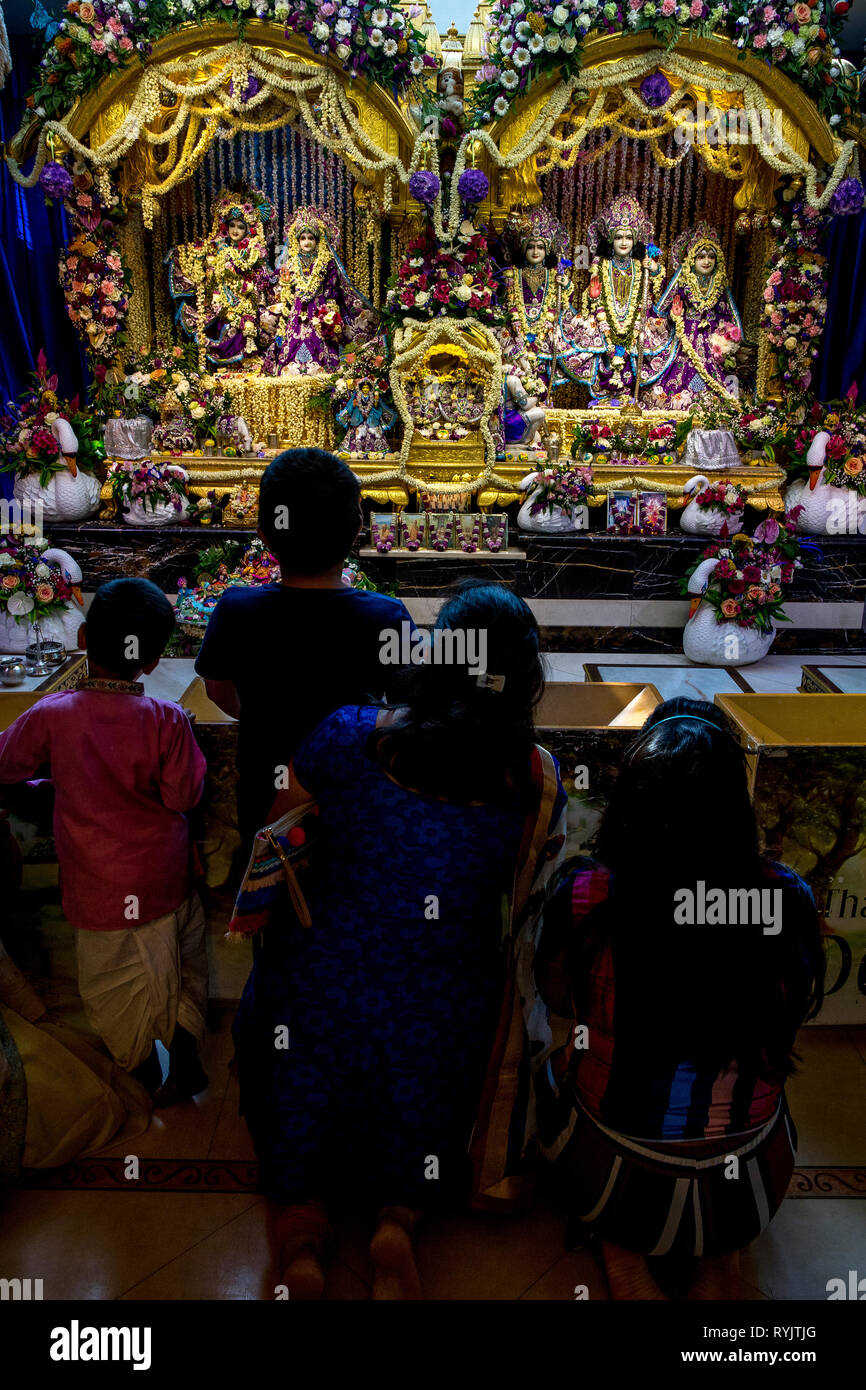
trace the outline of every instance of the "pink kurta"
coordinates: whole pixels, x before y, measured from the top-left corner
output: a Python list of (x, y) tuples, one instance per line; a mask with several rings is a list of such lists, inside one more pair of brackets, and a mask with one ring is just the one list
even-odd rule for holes
[[(18, 718), (0, 738), (0, 783), (9, 784), (32, 778), (47, 762), (55, 789), (54, 831), (61, 876), (63, 910), (76, 928), (95, 931), (119, 930), (150, 922), (176, 909), (191, 891), (189, 826), (184, 815), (200, 801), (207, 766), (181, 707), (134, 692), (143, 688), (119, 682), (120, 690), (83, 689), (46, 696)], [(129, 916), (130, 897), (137, 898), (137, 916)]]

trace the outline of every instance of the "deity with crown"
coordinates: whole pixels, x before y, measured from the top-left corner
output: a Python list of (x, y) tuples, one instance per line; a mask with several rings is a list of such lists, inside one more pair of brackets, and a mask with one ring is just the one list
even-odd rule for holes
[[(589, 386), (590, 404), (623, 405), (633, 397), (636, 380), (640, 330), (643, 314), (643, 271), (649, 275), (648, 303), (662, 285), (664, 272), (657, 249), (651, 246), (651, 224), (635, 198), (624, 194), (614, 199), (589, 225), (587, 240), (593, 255), (590, 284), (582, 297), (580, 314), (566, 314), (563, 329), (574, 345), (563, 361), (572, 378)], [(640, 390), (652, 387), (671, 365), (678, 346), (673, 329), (654, 312), (647, 313)]]
[[(519, 356), (528, 355), (535, 375), (547, 393), (552, 355), (556, 355), (558, 361), (573, 349), (564, 332), (564, 324), (570, 312), (573, 285), (561, 262), (567, 251), (567, 235), (564, 227), (546, 208), (540, 206), (525, 214), (517, 214), (510, 219), (506, 235), (518, 245), (521, 264), (506, 267), (504, 273), (505, 295), (513, 337), (520, 346)], [(567, 381), (557, 371), (555, 385)]]
[(315, 207), (298, 208), (288, 227), (286, 244), (278, 257), (275, 292), (263, 321), (271, 339), (263, 364), (263, 372), (270, 376), (314, 375), (333, 372), (338, 367), (340, 344), (366, 341), (376, 324), (373, 308), (351, 284), (336, 251), (340, 231), (329, 214)]
[(736, 399), (740, 392), (735, 372), (737, 351), (742, 339), (741, 320), (728, 283), (724, 252), (717, 232), (705, 222), (699, 222), (678, 237), (672, 249), (675, 272), (655, 306), (655, 313), (668, 317), (675, 331), (678, 349), (676, 357), (652, 391), (660, 402), (674, 408), (690, 410), (697, 404), (715, 398)]
[(260, 355), (261, 309), (269, 297), (273, 273), (269, 266), (267, 239), (275, 220), (275, 210), (265, 195), (255, 190), (224, 190), (217, 199), (210, 236), (205, 240), (172, 248), (167, 257), (169, 292), (176, 305), (175, 321), (197, 344), (202, 334), (207, 344), (207, 362), (216, 367), (243, 366)]

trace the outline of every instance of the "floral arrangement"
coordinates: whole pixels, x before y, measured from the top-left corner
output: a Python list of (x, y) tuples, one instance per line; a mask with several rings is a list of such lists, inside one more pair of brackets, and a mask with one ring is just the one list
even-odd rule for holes
[(777, 371), (787, 392), (806, 392), (811, 384), (813, 360), (818, 356), (817, 340), (822, 334), (827, 307), (826, 290), (826, 259), (817, 249), (824, 224), (823, 214), (800, 201), (781, 203), (771, 219), (771, 225), (777, 235), (768, 263), (768, 274), (763, 294), (762, 325), (776, 358)]
[[(424, 53), (424, 37), (395, 5), (378, 0), (356, 0), (350, 7), (331, 0), (290, 3), (286, 0), (69, 0), (59, 21), (43, 9), (39, 22), (47, 46), (26, 102), (34, 118), (54, 118), (63, 114), (76, 99), (97, 87), (108, 74), (135, 59), (144, 60), (155, 42), (185, 22), (230, 24), (241, 38), (249, 19), (269, 21), (281, 26), (287, 34), (304, 34), (315, 53), (335, 55), (352, 78), (365, 77), (396, 94), (435, 61)], [(243, 98), (256, 94), (247, 85)]]
[(470, 314), (482, 323), (497, 324), (503, 316), (496, 306), (497, 286), (485, 236), (465, 221), (455, 242), (441, 246), (429, 224), (421, 236), (409, 243), (405, 257), (389, 282), (383, 318), (392, 329), (406, 316), (429, 318), (440, 316), (463, 318)]
[(785, 588), (792, 583), (795, 571), (801, 567), (800, 544), (796, 534), (797, 517), (802, 509), (796, 506), (780, 522), (771, 516), (760, 523), (752, 538), (742, 533), (709, 545), (680, 582), (681, 592), (688, 594), (688, 581), (703, 559), (718, 559), (702, 598), (715, 609), (717, 623), (730, 622), (765, 633), (772, 632), (774, 623), (789, 621), (782, 610)]
[(97, 370), (93, 397), (98, 408), (105, 416), (132, 418), (143, 413), (168, 417), (154, 430), (153, 446), (177, 453), (189, 451), (221, 430), (221, 422), (232, 415), (231, 401), (212, 374), (200, 372), (193, 362), (189, 347), (175, 345), (152, 352), (145, 346), (140, 347), (136, 356), (129, 360), (124, 374), (104, 368)]
[(678, 452), (693, 423), (691, 418), (684, 421), (666, 421), (650, 426), (645, 438), (636, 441), (633, 432), (601, 421), (590, 421), (576, 426), (571, 449), (572, 457), (583, 457), (591, 453), (612, 455), (611, 462), (633, 463), (637, 458), (646, 463), (672, 464), (676, 462)]
[[(847, 0), (804, 0), (756, 6), (746, 0), (593, 0), (495, 0), (489, 15), (490, 51), (479, 71), (472, 112), (472, 126), (482, 126), (506, 115), (515, 99), (523, 95), (538, 78), (557, 71), (565, 79), (580, 71), (583, 43), (590, 36), (649, 30), (666, 47), (673, 47), (685, 31), (702, 36), (716, 33), (729, 37), (744, 56), (748, 51), (784, 71), (808, 91), (835, 125), (844, 107), (856, 108), (856, 91), (839, 64), (838, 36), (850, 5)], [(641, 98), (652, 109), (663, 106), (672, 91), (663, 73), (651, 73), (641, 82)]]
[(16, 402), (7, 402), (6, 409), (0, 416), (0, 471), (22, 476), (39, 472), (41, 487), (46, 487), (52, 476), (70, 466), (51, 427), (58, 419), (67, 420), (79, 440), (73, 467), (91, 473), (104, 456), (104, 449), (96, 436), (95, 425), (89, 413), (82, 410), (77, 396), (67, 403), (57, 397), (58, 376), (50, 372), (44, 352), (40, 350), (31, 385)]
[(721, 511), (726, 517), (743, 512), (747, 499), (746, 494), (729, 481), (721, 480), (695, 493), (692, 499), (701, 510), (712, 511)]
[(592, 474), (589, 468), (560, 465), (547, 467), (537, 472), (530, 486), (533, 497), (530, 507), (530, 516), (536, 516), (543, 512), (552, 513), (556, 508), (568, 512), (582, 504), (591, 488)]
[(49, 547), (48, 538), (35, 534), (35, 528), (24, 527), (0, 533), (0, 611), (8, 614), (18, 623), (26, 619), (29, 624), (56, 615), (72, 598), (82, 605), (81, 591), (65, 578), (59, 564), (44, 561), (41, 553)]
[(130, 464), (117, 462), (110, 465), (108, 472), (108, 481), (113, 498), (121, 511), (130, 503), (139, 501), (145, 510), (149, 507), (155, 511), (158, 504), (163, 503), (171, 506), (179, 513), (182, 509), (182, 502), (186, 494), (184, 479), (170, 466), (153, 463)]
[(65, 209), (78, 230), (59, 257), (59, 279), (70, 319), (84, 339), (89, 353), (96, 362), (112, 360), (125, 341), (127, 319), (133, 279), (122, 258), (115, 221), (119, 201), (112, 195), (113, 207), (107, 208), (95, 190), (93, 176), (82, 163), (76, 163), (71, 174), (62, 163), (50, 163), (43, 167), (40, 180), (45, 190), (63, 198)]
[(775, 459), (776, 449), (787, 441), (789, 433), (789, 420), (776, 401), (760, 401), (740, 412), (734, 411), (731, 417), (717, 427), (730, 429), (738, 446), (746, 451), (761, 452), (770, 462)]
[(205, 526), (219, 526), (223, 524), (224, 511), (230, 500), (231, 493), (227, 492), (220, 495), (212, 488), (205, 496), (198, 498), (190, 512), (190, 519), (193, 523)]
[(850, 489), (866, 497), (866, 411), (857, 408), (857, 388), (855, 382), (850, 389), (844, 401), (826, 403), (814, 402), (803, 425), (794, 437), (790, 447), (790, 478), (808, 476), (806, 459), (810, 445), (819, 431), (827, 431), (830, 436), (826, 446), (824, 465), (824, 481), (834, 487)]

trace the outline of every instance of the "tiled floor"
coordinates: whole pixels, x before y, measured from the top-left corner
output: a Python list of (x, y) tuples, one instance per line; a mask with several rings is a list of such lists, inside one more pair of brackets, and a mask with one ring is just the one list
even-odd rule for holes
[[(277, 1278), (269, 1250), (266, 1203), (251, 1192), (29, 1191), (7, 1193), (0, 1198), (0, 1275), (43, 1279), (46, 1299), (272, 1299)], [(419, 1262), (426, 1298), (433, 1300), (574, 1300), (578, 1286), (586, 1286), (590, 1298), (608, 1298), (605, 1281), (589, 1253), (565, 1251), (561, 1217), (543, 1200), (527, 1215), (506, 1218), (472, 1213), (441, 1218), (420, 1231)], [(847, 1276), (849, 1268), (866, 1272), (866, 1189), (863, 1198), (789, 1197), (770, 1229), (745, 1253), (743, 1270), (751, 1298), (823, 1299), (828, 1279)], [(805, 1029), (800, 1037), (801, 1070), (789, 1085), (790, 1105), (800, 1133), (798, 1165), (817, 1169), (825, 1165), (866, 1165), (866, 1028)], [(211, 1086), (197, 1101), (162, 1113), (133, 1147), (141, 1158), (249, 1160), (254, 1156), (246, 1129), (238, 1114), (238, 1082), (229, 1074), (231, 1010), (223, 1010), (208, 1037), (205, 1058)], [(332, 1300), (368, 1299), (371, 1277), (363, 1227), (356, 1221), (338, 1221), (339, 1240), (325, 1295)], [(104, 1150), (104, 1154), (126, 1158), (122, 1144)]]

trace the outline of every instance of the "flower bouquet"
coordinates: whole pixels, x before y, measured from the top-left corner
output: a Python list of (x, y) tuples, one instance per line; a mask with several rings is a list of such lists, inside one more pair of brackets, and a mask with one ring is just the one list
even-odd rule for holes
[(35, 527), (26, 525), (15, 530), (0, 532), (0, 650), (23, 653), (30, 640), (30, 628), (38, 621), (46, 638), (60, 641), (67, 650), (74, 647), (82, 618), (81, 571), (66, 552), (50, 549), (48, 538), (38, 534)]
[(570, 465), (551, 465), (529, 475), (521, 481), (521, 487), (528, 494), (518, 514), (518, 526), (522, 529), (532, 531), (560, 532), (586, 528), (588, 521), (588, 510), (584, 501), (592, 485), (592, 474), (589, 468)]
[(135, 525), (163, 525), (186, 520), (189, 505), (186, 496), (186, 471), (176, 465), (155, 463), (131, 463), (115, 462), (109, 467), (108, 480), (111, 492), (123, 521)]
[(496, 305), (497, 287), (485, 235), (472, 229), (461, 233), (452, 244), (440, 246), (429, 224), (421, 236), (409, 243), (405, 257), (389, 283), (383, 318), (390, 329), (401, 324), (405, 316), (428, 319), (447, 315), (451, 318), (475, 317), (480, 323), (493, 324), (501, 323), (503, 315)]
[(57, 395), (58, 377), (49, 371), (44, 352), (40, 351), (31, 385), (16, 402), (8, 402), (0, 418), (0, 470), (14, 475), (14, 499), (40, 508), (44, 520), (77, 521), (91, 515), (98, 503), (100, 484), (93, 474), (104, 455), (92, 417), (80, 408), (78, 397), (65, 403)]
[(803, 424), (794, 437), (789, 450), (789, 479), (806, 478), (809, 474), (808, 455), (813, 442), (819, 432), (824, 431), (830, 435), (825, 445), (823, 467), (823, 482), (835, 488), (847, 488), (866, 498), (866, 411), (857, 407), (857, 386), (853, 384), (844, 402), (814, 402), (807, 414)]

